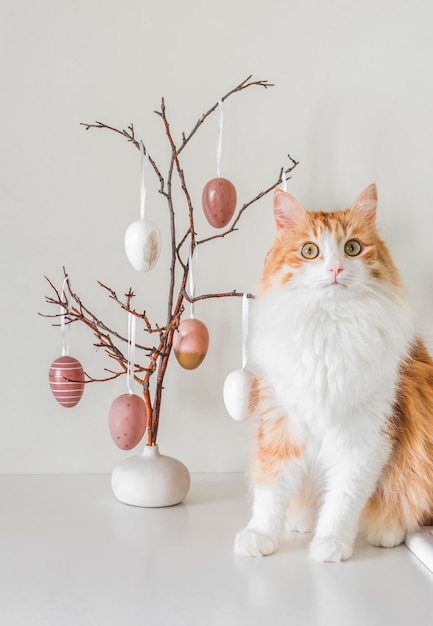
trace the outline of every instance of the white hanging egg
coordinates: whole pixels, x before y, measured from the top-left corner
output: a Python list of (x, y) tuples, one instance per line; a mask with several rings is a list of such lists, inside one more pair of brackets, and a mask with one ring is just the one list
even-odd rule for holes
[(159, 229), (152, 221), (145, 219), (140, 219), (130, 224), (125, 233), (125, 249), (127, 257), (133, 268), (139, 271), (148, 271), (154, 266), (160, 256), (161, 248), (161, 237)]
[(250, 407), (250, 393), (254, 383), (255, 379), (254, 375), (250, 372), (244, 369), (240, 369), (232, 372), (226, 377), (223, 388), (223, 395), (225, 406), (230, 416), (237, 421), (245, 421), (251, 417), (253, 413)]

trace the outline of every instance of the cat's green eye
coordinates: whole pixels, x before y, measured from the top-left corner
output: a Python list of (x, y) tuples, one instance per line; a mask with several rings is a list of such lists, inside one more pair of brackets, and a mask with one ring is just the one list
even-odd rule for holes
[(306, 259), (311, 260), (317, 258), (319, 254), (319, 249), (317, 245), (313, 243), (309, 242), (309, 243), (304, 244), (301, 249), (301, 255)]
[(355, 256), (359, 255), (362, 250), (362, 247), (358, 240), (353, 239), (348, 241), (347, 241), (344, 248), (346, 254), (351, 257), (355, 257)]

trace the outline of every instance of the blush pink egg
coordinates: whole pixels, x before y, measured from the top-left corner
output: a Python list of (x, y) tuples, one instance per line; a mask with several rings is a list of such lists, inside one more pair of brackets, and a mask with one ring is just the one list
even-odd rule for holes
[(70, 356), (62, 356), (55, 360), (51, 365), (49, 369), (49, 381), (50, 387), (55, 399), (63, 406), (68, 408), (73, 407), (78, 403), (82, 396), (84, 391), (84, 371), (82, 366), (78, 360)]
[(209, 334), (207, 328), (204, 323), (196, 319), (187, 319), (180, 322), (178, 330), (173, 334), (173, 348), (177, 359), (180, 365), (186, 369), (195, 369), (201, 364), (205, 357), (208, 349), (209, 341)]
[(204, 188), (202, 194), (202, 206), (206, 218), (211, 225), (216, 228), (222, 228), (226, 226), (233, 216), (236, 207), (237, 197), (236, 189), (233, 184), (228, 180), (224, 178), (214, 178), (207, 183)]
[(144, 400), (140, 397), (134, 394), (125, 393), (121, 395), (114, 400), (110, 407), (108, 420), (109, 424), (109, 431), (115, 445), (123, 450), (128, 450), (134, 448), (142, 439), (146, 431), (148, 419), (147, 410)]

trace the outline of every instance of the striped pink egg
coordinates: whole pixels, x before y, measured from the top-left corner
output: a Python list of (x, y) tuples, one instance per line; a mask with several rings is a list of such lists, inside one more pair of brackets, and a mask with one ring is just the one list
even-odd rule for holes
[(82, 366), (78, 360), (69, 356), (62, 356), (55, 360), (51, 365), (49, 371), (49, 381), (50, 387), (55, 399), (63, 406), (68, 408), (73, 407), (78, 403), (82, 396), (84, 391), (84, 371)]

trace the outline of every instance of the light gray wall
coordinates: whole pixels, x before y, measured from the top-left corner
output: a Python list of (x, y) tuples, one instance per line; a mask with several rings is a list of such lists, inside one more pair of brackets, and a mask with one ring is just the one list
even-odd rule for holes
[[(49, 289), (42, 276), (47, 273), (60, 287), (63, 264), (68, 268), (74, 288), (101, 318), (126, 331), (126, 321), (95, 283), (99, 279), (123, 294), (131, 285), (139, 295), (136, 302), (155, 319), (161, 319), (167, 287), (167, 250), (151, 274), (136, 274), (122, 253), (125, 227), (139, 216), (139, 154), (119, 137), (100, 131), (85, 132), (79, 123), (101, 120), (123, 128), (131, 122), (164, 169), (168, 151), (160, 119), (152, 113), (164, 95), (175, 136), (189, 129), (210, 105), (249, 74), (275, 83), (273, 90), (250, 90), (228, 101), (225, 110), (222, 172), (236, 184), (241, 201), (247, 200), (275, 179), (288, 151), (301, 161), (288, 188), (307, 207), (329, 209), (348, 206), (366, 185), (376, 180), (380, 200), (379, 221), (410, 290), (419, 324), (428, 337), (433, 328), (432, 234), (433, 98), (432, 78), (433, 48), (431, 33), (433, 6), (428, 0), (365, 0), (361, 2), (305, 0), (255, 2), (141, 1), (0, 0), (1, 91), (1, 292), (2, 409), (0, 415), (0, 473), (109, 471), (125, 454), (115, 448), (108, 434), (107, 415), (111, 401), (126, 389), (125, 380), (87, 387), (83, 399), (75, 409), (62, 409), (51, 396), (47, 379), (48, 366), (61, 352), (60, 333), (36, 312), (53, 312), (43, 302)], [(182, 371), (173, 360), (168, 372), (159, 442), (162, 451), (182, 459), (192, 471), (238, 471), (247, 467), (252, 427), (233, 423), (224, 410), (221, 389), (226, 374), (240, 366), (240, 301), (216, 300), (197, 305), (197, 314), (210, 328), (211, 346), (204, 364), (195, 372)], [(270, 197), (253, 207), (243, 220), (240, 232), (203, 250), (199, 262), (197, 291), (254, 290), (273, 232)], [(196, 137), (182, 163), (199, 213), (202, 184), (215, 175), (216, 121), (213, 117)], [(109, 364), (93, 347), (85, 329), (72, 328), (71, 351), (95, 377)], [(148, 210), (167, 238), (166, 213), (154, 179), (149, 181)], [(198, 227), (204, 236), (211, 230), (198, 216)]]

